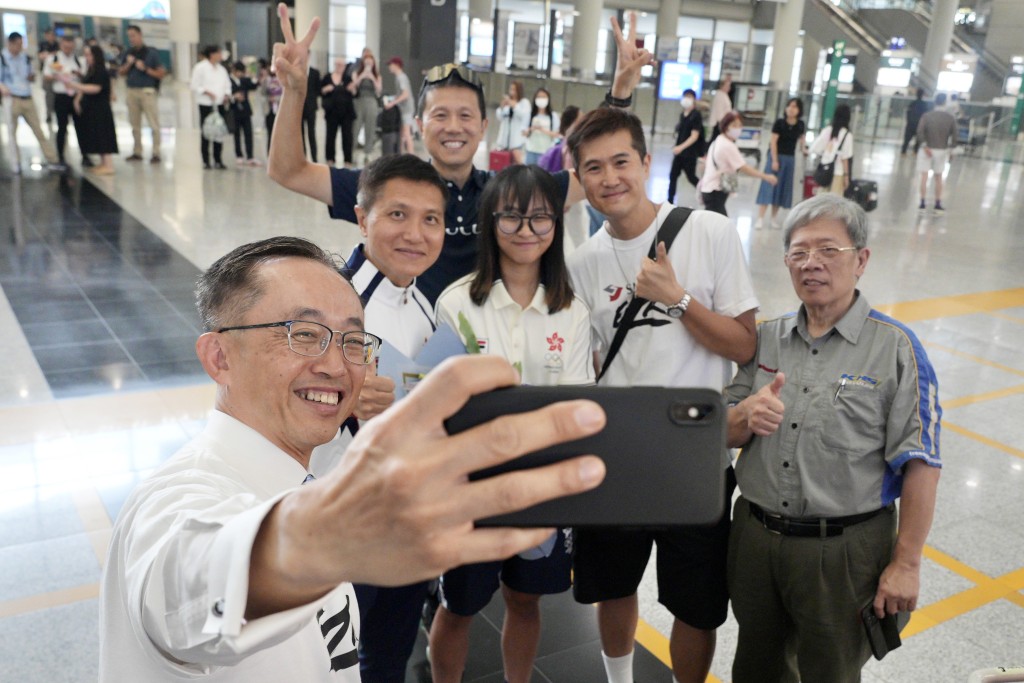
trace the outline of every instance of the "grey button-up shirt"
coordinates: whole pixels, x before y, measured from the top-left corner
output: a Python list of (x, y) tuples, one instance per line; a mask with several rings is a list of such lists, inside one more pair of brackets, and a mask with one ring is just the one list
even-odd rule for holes
[(773, 381), (777, 371), (786, 374), (781, 399), (785, 406), (784, 420), (776, 432), (768, 437), (754, 436), (742, 451), (735, 468), (742, 496), (769, 512), (792, 518), (838, 517), (874, 511), (900, 497), (903, 467), (910, 459), (920, 459), (932, 466), (941, 467), (939, 452), (940, 409), (935, 372), (919, 340), (906, 326), (872, 309), (859, 291), (852, 307), (830, 332), (814, 340), (807, 331), (805, 310), (759, 325), (756, 358), (742, 367), (724, 393), (729, 403), (737, 403)]

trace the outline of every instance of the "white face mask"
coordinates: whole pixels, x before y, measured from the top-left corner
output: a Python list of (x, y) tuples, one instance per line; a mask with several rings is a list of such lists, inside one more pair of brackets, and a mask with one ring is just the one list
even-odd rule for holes
[(536, 106), (541, 109), (547, 108), (550, 99), (542, 97), (537, 97), (535, 101)]
[(695, 102), (693, 98), (687, 97), (681, 100), (681, 106), (684, 111), (688, 111), (693, 109)]
[(726, 131), (726, 135), (731, 139), (735, 141), (740, 137), (742, 131), (742, 127), (732, 127)]

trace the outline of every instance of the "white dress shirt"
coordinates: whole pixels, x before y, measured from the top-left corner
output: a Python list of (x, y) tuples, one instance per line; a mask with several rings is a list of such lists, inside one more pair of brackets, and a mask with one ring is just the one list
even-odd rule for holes
[(343, 584), (315, 603), (249, 621), (244, 618), (248, 594), (249, 565), (254, 539), (266, 515), (281, 497), (304, 482), (306, 469), (250, 427), (221, 412), (213, 412), (206, 429), (139, 486), (126, 501), (114, 529), (100, 594), (100, 683), (148, 681), (200, 681), (240, 683), (294, 681), (325, 683), (360, 683), (357, 651), (359, 611), (351, 584)]
[[(191, 77), (190, 88), (196, 95), (198, 104), (206, 106), (217, 106), (223, 103), (225, 99), (231, 96), (231, 82), (227, 70), (220, 64), (213, 64), (207, 58), (194, 65)], [(213, 98), (207, 93), (213, 93)]]
[(56, 75), (60, 74), (68, 74), (73, 76), (73, 81), (81, 82), (81, 75), (85, 73), (84, 60), (73, 53), (69, 56), (62, 51), (58, 51), (45, 60), (43, 72), (45, 78), (52, 78), (52, 85), (54, 94), (66, 94), (71, 95), (75, 93), (69, 93), (65, 85)]

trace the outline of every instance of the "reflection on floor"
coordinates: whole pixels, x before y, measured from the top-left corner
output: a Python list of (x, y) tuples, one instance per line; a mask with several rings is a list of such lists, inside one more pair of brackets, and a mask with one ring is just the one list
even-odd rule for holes
[[(20, 178), (0, 173), (0, 290), (0, 542), (0, 653), (4, 680), (27, 682), (96, 680), (98, 582), (112, 520), (132, 486), (200, 429), (213, 401), (213, 390), (191, 352), (199, 326), (190, 300), (197, 272), (239, 243), (283, 232), (308, 237), (339, 253), (348, 253), (358, 237), (354, 227), (330, 220), (321, 206), (278, 188), (257, 169), (201, 172), (194, 129), (165, 130), (164, 163), (140, 166), (117, 160), (117, 176), (83, 181), (77, 170), (64, 179), (27, 168)], [(880, 181), (881, 206), (871, 216), (871, 258), (861, 289), (875, 306), (909, 324), (919, 334), (938, 372), (944, 415), (942, 439), (944, 469), (934, 524), (923, 562), (921, 599), (900, 651), (865, 667), (866, 683), (964, 682), (972, 669), (1024, 661), (1020, 635), (1024, 627), (1024, 531), (1012, 521), (1024, 518), (1024, 430), (1020, 418), (1024, 411), (1024, 235), (1019, 226), (1024, 197), (1020, 148), (989, 150), (977, 158), (955, 158), (948, 172), (947, 214), (918, 213), (913, 159), (900, 157), (893, 145), (858, 146), (857, 175)], [(563, 596), (543, 601), (546, 631), (534, 681), (602, 681), (593, 612)], [(755, 183), (746, 179), (729, 205), (752, 269), (765, 318), (793, 309), (796, 301), (781, 261), (781, 231), (753, 229)], [(642, 585), (637, 681), (667, 681), (669, 615), (657, 603), (655, 582), (649, 574)], [(501, 619), (500, 599), (476, 620), (468, 680), (500, 681), (497, 629)], [(727, 682), (737, 629), (731, 618), (721, 629), (710, 681)], [(649, 189), (654, 199), (664, 198), (669, 157), (664, 139), (656, 141)], [(407, 680), (425, 681), (422, 642)], [(682, 181), (680, 203), (691, 203), (693, 190)], [(35, 142), (27, 138), (22, 154), (31, 154)], [(122, 124), (121, 143), (131, 138)]]

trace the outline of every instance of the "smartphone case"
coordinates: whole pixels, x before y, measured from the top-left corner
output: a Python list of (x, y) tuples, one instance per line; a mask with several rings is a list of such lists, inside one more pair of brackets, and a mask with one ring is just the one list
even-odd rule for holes
[(586, 398), (601, 404), (608, 419), (605, 427), (599, 434), (522, 456), (500, 466), (474, 473), (470, 479), (480, 479), (504, 472), (548, 464), (581, 454), (593, 454), (603, 459), (607, 474), (601, 485), (592, 491), (549, 501), (515, 513), (479, 520), (478, 526), (658, 526), (715, 524), (720, 518), (724, 507), (725, 471), (723, 467), (726, 427), (726, 409), (720, 393), (707, 389), (648, 387), (548, 387), (526, 386), (498, 390), (475, 396), (445, 423), (449, 434), (460, 432), (502, 415), (531, 411), (557, 401)]
[(901, 646), (900, 633), (910, 619), (910, 612), (899, 612), (895, 615), (887, 614), (881, 621), (874, 613), (873, 600), (861, 610), (861, 619), (864, 625), (873, 655), (878, 660), (882, 660), (887, 653)]

